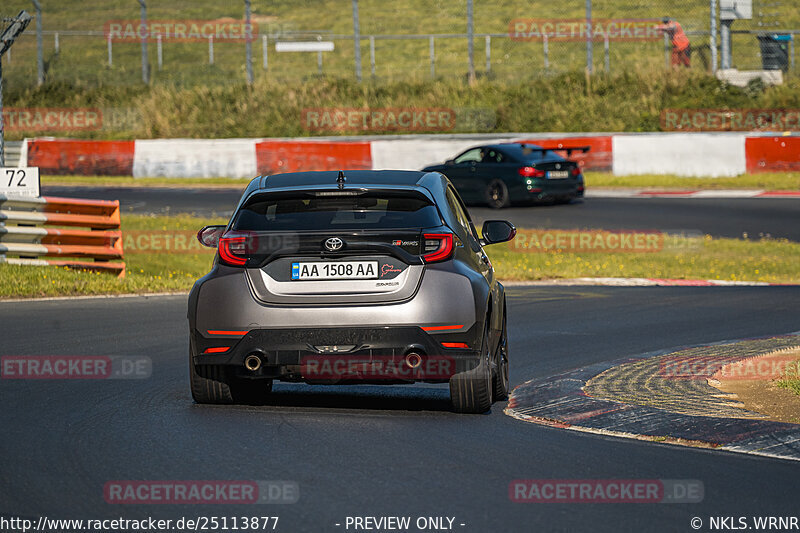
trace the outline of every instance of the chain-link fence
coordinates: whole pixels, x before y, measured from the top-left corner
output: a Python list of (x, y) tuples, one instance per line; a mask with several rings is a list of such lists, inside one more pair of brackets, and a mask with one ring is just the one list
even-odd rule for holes
[[(246, 80), (245, 42), (251, 40), (254, 77), (282, 80), (302, 80), (321, 75), (352, 78), (357, 75), (352, 2), (252, 2), (251, 32), (243, 30), (244, 2), (196, 2), (190, 7), (175, 8), (171, 2), (153, 1), (147, 4), (147, 24), (141, 26), (140, 5), (136, 0), (109, 2), (94, 0), (58, 2), (43, 0), (42, 63), (46, 83), (134, 85), (143, 83), (141, 40), (146, 40), (149, 82), (182, 85), (212, 85)], [(657, 28), (665, 16), (679, 23), (691, 44), (690, 69), (712, 70), (711, 9), (719, 0), (667, 1), (602, 0), (559, 2), (508, 0), (489, 2), (475, 0), (472, 7), (472, 62), (476, 76), (505, 80), (520, 80), (589, 67), (593, 73), (670, 67), (673, 41)], [(361, 70), (364, 80), (423, 80), (433, 78), (468, 78), (470, 71), (468, 1), (439, 1), (409, 0), (389, 4), (378, 0), (357, 1)], [(775, 62), (762, 54), (784, 54), (789, 71), (794, 66), (794, 41), (784, 37), (800, 28), (800, 13), (788, 0), (753, 0), (752, 17), (734, 21), (727, 29), (716, 8), (715, 28), (731, 32), (729, 56), (717, 35), (720, 60), (730, 56), (730, 66), (742, 69), (756, 69)], [(37, 84), (37, 28), (34, 22), (10, 53), (4, 57), (5, 75), (16, 87), (28, 87)], [(307, 51), (279, 51), (285, 42), (306, 44)], [(2, 8), (7, 13), (30, 4), (14, 0)], [(326, 46), (326, 51), (316, 51), (311, 43)]]

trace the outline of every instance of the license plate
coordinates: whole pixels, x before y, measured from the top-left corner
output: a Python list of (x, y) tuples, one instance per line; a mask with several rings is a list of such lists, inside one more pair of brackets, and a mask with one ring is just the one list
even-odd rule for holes
[(567, 178), (569, 174), (567, 170), (563, 170), (559, 171), (548, 171), (547, 175), (549, 179), (560, 179)]
[(363, 279), (378, 279), (378, 261), (342, 261), (332, 262), (292, 262), (291, 280), (340, 280)]

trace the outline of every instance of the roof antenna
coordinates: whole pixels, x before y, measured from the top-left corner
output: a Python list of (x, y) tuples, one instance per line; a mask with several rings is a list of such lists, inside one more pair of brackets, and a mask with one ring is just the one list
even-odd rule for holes
[(338, 188), (343, 190), (346, 179), (346, 178), (342, 170), (340, 170), (337, 179)]

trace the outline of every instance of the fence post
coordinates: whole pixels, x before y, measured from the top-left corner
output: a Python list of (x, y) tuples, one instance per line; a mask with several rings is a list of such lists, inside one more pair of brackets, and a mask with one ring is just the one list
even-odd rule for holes
[(586, 68), (587, 74), (591, 75), (593, 68), (593, 53), (592, 30), (592, 0), (586, 0), (586, 8), (585, 6), (586, 14), (587, 31), (586, 42)]
[(670, 41), (669, 37), (665, 31), (663, 38), (664, 43), (665, 61), (665, 68), (668, 69), (670, 68), (670, 55), (671, 50)]
[(358, 0), (352, 0), (352, 10), (354, 33), (354, 40), (355, 68), (356, 78), (358, 82), (362, 82), (361, 61), (360, 38), (359, 21)]
[(262, 65), (264, 70), (268, 70), (268, 37), (265, 33), (262, 37)]
[(374, 36), (369, 36), (370, 56), (370, 63), (371, 75), (374, 79), (375, 75), (375, 41)]
[(717, 34), (716, 11), (716, 0), (710, 0), (710, 38), (711, 60), (712, 75), (716, 73), (718, 64), (717, 51)]
[(323, 63), (322, 52), (318, 50), (317, 54), (317, 58), (318, 74), (322, 76), (323, 70)]
[(247, 81), (248, 85), (252, 85), (254, 80), (252, 60), (252, 38), (251, 15), (251, 0), (245, 0), (245, 12), (246, 30), (245, 37), (246, 59), (246, 67)]
[(543, 46), (544, 66), (545, 70), (549, 70), (549, 48), (548, 37), (545, 33), (543, 36)]
[(4, 144), (4, 120), (2, 111), (3, 109), (3, 86), (2, 63), (2, 54), (0, 54), (0, 167), (5, 167)]
[(108, 63), (110, 68), (113, 67), (113, 62), (112, 41), (112, 37), (110, 31), (109, 34), (107, 38), (107, 49)]
[(431, 79), (435, 79), (435, 39), (432, 34), (429, 38), (429, 51), (430, 69), (430, 73)]
[(485, 45), (486, 65), (485, 69), (487, 74), (491, 71), (491, 36), (486, 34), (485, 39)]
[(468, 76), (469, 83), (473, 84), (475, 81), (474, 54), (474, 41), (473, 6), (473, 0), (467, 0), (467, 28), (468, 50), (469, 65)]
[(44, 83), (43, 48), (42, 37), (42, 20), (41, 5), (38, 0), (32, 0), (36, 10), (37, 31), (36, 35), (37, 43), (37, 85), (40, 86)]
[(208, 39), (209, 43), (209, 65), (213, 65), (214, 63), (214, 42), (213, 35), (209, 35)]
[(610, 72), (610, 53), (609, 38), (607, 32), (604, 37), (604, 60), (605, 72), (608, 73)]
[(148, 53), (147, 52), (147, 39), (149, 35), (141, 35), (142, 29), (149, 34), (147, 31), (146, 12), (146, 4), (145, 0), (138, 0), (140, 5), (141, 25), (140, 29), (142, 60), (142, 79), (145, 84), (149, 83)]
[(60, 53), (60, 49), (59, 34), (57, 31), (54, 35), (54, 46), (55, 54), (59, 54)]
[(162, 37), (159, 33), (159, 35), (157, 35), (157, 62), (158, 70), (162, 69), (163, 60), (162, 43)]

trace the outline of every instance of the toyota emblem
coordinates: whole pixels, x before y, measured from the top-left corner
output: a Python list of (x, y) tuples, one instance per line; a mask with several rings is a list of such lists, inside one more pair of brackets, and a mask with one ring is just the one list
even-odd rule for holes
[(337, 237), (333, 237), (327, 239), (324, 243), (325, 247), (330, 251), (336, 251), (342, 248), (343, 244), (343, 240)]

